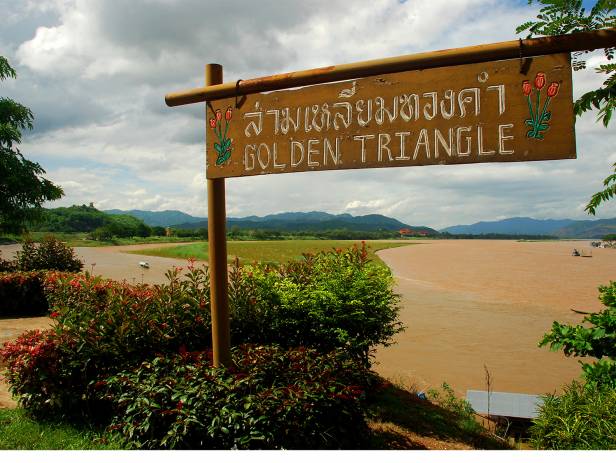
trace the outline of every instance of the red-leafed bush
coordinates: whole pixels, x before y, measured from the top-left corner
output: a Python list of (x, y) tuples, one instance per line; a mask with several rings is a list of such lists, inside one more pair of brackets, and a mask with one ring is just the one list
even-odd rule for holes
[[(105, 407), (92, 394), (92, 385), (102, 377), (135, 365), (159, 353), (177, 352), (181, 346), (193, 350), (211, 347), (211, 333), (208, 289), (209, 283), (207, 268), (198, 270), (193, 268), (180, 280), (178, 270), (169, 271), (169, 284), (157, 286), (140, 285), (136, 286), (83, 274), (47, 272), (44, 285), (51, 307), (51, 316), (56, 322), (52, 333), (44, 334), (46, 340), (54, 344), (56, 348), (55, 356), (41, 358), (37, 363), (20, 361), (17, 355), (21, 350), (27, 359), (30, 354), (29, 343), (21, 339), (0, 352), (11, 371), (8, 379), (13, 392), (24, 406), (33, 412), (46, 415), (80, 416), (87, 419), (99, 419)], [(62, 361), (56, 364), (56, 356)]]
[(300, 348), (287, 350), (279, 347), (244, 345), (233, 349), (232, 356), (236, 367), (227, 370), (212, 368), (210, 351), (157, 357), (129, 371), (123, 371), (99, 383), (98, 387), (105, 392), (107, 399), (116, 406), (111, 429), (119, 433), (129, 447), (152, 449), (281, 449), (330, 449), (359, 447), (368, 433), (361, 404), (372, 376), (356, 361), (339, 351), (322, 354), (313, 349)]
[(5, 375), (10, 385), (11, 392), (19, 397), (20, 405), (35, 413), (45, 411), (45, 404), (62, 405), (62, 394), (58, 395), (67, 384), (63, 384), (60, 365), (62, 359), (58, 338), (52, 330), (42, 331), (37, 330), (24, 333), (16, 341), (5, 343), (0, 353), (4, 361), (8, 365)]
[(0, 317), (40, 316), (48, 314), (49, 305), (43, 290), (44, 272), (33, 271), (31, 272), (22, 272), (0, 273)]

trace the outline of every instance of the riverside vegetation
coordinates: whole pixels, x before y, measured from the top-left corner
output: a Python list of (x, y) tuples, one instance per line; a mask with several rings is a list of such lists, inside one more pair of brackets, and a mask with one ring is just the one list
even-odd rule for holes
[(589, 362), (580, 362), (582, 367), (582, 382), (576, 381), (566, 387), (562, 395), (551, 394), (546, 396), (538, 418), (534, 421), (531, 431), (532, 444), (538, 448), (561, 449), (616, 449), (616, 281), (608, 285), (599, 287), (599, 298), (605, 307), (602, 311), (585, 316), (581, 325), (566, 325), (555, 321), (551, 329), (540, 342), (540, 346), (549, 345), (552, 350), (563, 350), (565, 355), (585, 358), (592, 357), (597, 360)]
[(44, 284), (55, 324), (52, 330), (27, 333), (5, 347), (1, 353), (8, 368), (6, 376), (22, 407), (32, 415), (76, 420), (107, 427), (107, 431), (128, 448), (349, 448), (359, 445), (368, 434), (364, 412), (366, 394), (376, 383), (368, 368), (373, 347), (391, 342), (391, 336), (402, 328), (397, 320), (397, 299), (392, 290), (392, 278), (388, 270), (368, 263), (366, 249), (357, 247), (338, 252), (320, 253), (279, 267), (235, 265), (229, 278), (235, 367), (217, 370), (211, 366), (209, 302), (209, 276), (206, 268), (191, 264), (181, 279), (178, 269), (169, 272), (169, 283), (156, 286), (130, 285), (81, 274), (48, 272)]
[[(244, 266), (235, 261), (229, 278), (234, 366), (227, 368), (212, 368), (209, 299), (209, 275), (207, 269), (190, 262), (186, 270), (170, 270), (167, 284), (153, 286), (122, 283), (88, 275), (54, 271), (42, 272), (43, 290), (54, 325), (50, 330), (29, 332), (6, 344), (1, 355), (7, 370), (5, 375), (22, 409), (0, 413), (0, 448), (426, 448), (415, 439), (439, 439), (462, 448), (498, 448), (503, 446), (478, 427), (469, 427), (473, 415), (459, 407), (449, 408), (450, 399), (440, 407), (380, 378), (369, 370), (373, 348), (391, 343), (393, 335), (403, 329), (398, 320), (397, 296), (392, 291), (393, 276), (386, 267), (372, 264), (365, 246), (306, 255), (301, 260), (279, 265), (259, 264)], [(59, 436), (39, 443), (38, 438), (25, 441), (30, 432), (39, 435), (42, 429), (47, 436)]]

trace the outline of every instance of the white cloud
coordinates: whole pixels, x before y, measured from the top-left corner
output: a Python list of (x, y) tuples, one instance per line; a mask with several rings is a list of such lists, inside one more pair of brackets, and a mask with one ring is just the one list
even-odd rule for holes
[[(502, 0), (372, 0), (261, 1), (145, 0), (128, 2), (116, 0), (60, 0), (41, 2), (9, 2), (6, 9), (11, 22), (10, 37), (0, 31), (0, 45), (6, 45), (6, 55), (18, 66), (19, 80), (2, 84), (2, 92), (30, 106), (35, 112), (36, 131), (22, 145), (23, 154), (44, 165), (51, 179), (65, 187), (66, 195), (57, 205), (94, 202), (100, 208), (179, 209), (202, 217), (206, 212), (203, 141), (205, 126), (202, 105), (167, 109), (162, 98), (166, 92), (202, 85), (205, 62), (222, 62), (227, 80), (446, 48), (514, 39), (515, 26), (534, 16), (535, 9), (522, 2)], [(596, 191), (616, 160), (615, 136), (596, 123), (592, 114), (577, 121), (578, 160), (504, 165), (445, 166), (310, 173), (234, 179), (227, 180), (227, 213), (232, 216), (259, 215), (293, 210), (388, 214), (413, 225), (443, 226), (514, 215), (583, 218), (585, 201)], [(575, 96), (596, 87), (603, 77), (589, 70), (574, 75)], [(616, 214), (616, 204), (600, 209), (602, 217)], [(597, 53), (589, 58), (589, 66), (603, 58)]]

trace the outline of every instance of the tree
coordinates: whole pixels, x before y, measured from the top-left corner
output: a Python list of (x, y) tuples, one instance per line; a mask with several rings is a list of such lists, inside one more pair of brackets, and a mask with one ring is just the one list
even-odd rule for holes
[[(542, 6), (536, 20), (528, 21), (516, 28), (517, 33), (528, 30), (529, 38), (535, 35), (555, 35), (596, 30), (606, 28), (616, 27), (616, 17), (613, 13), (616, 6), (616, 0), (598, 0), (588, 13), (582, 5), (582, 0), (537, 0)], [(598, 110), (598, 118), (607, 129), (616, 105), (616, 63), (599, 64), (594, 70), (599, 73), (605, 74), (606, 78), (603, 83), (598, 89), (587, 92), (575, 102), (574, 109), (577, 116), (594, 109)], [(585, 209), (590, 214), (595, 215), (596, 210), (601, 203), (609, 200), (616, 195), (616, 163), (614, 163), (615, 173), (608, 176), (603, 182), (605, 189), (594, 194), (591, 198)], [(583, 58), (588, 51), (573, 53), (573, 70), (579, 70), (586, 69), (586, 62)], [(605, 48), (604, 53), (608, 60), (613, 60), (615, 48)], [(533, 0), (527, 2), (532, 5)]]
[[(22, 130), (33, 128), (33, 115), (30, 109), (7, 97), (0, 97), (0, 231), (9, 232), (19, 232), (24, 230), (26, 221), (35, 219), (40, 213), (43, 202), (59, 199), (63, 194), (63, 190), (42, 176), (45, 172), (39, 164), (25, 159), (16, 146), (21, 142)], [(16, 78), (16, 73), (6, 58), (0, 55), (0, 81), (10, 78)]]
[(599, 298), (605, 307), (601, 312), (588, 314), (582, 321), (588, 325), (576, 325), (562, 324), (555, 321), (550, 332), (546, 333), (539, 346), (549, 345), (552, 350), (563, 349), (565, 356), (586, 357), (593, 357), (598, 359), (592, 363), (582, 363), (583, 374), (588, 384), (602, 386), (606, 385), (616, 389), (616, 282), (612, 282), (607, 286), (599, 286)]

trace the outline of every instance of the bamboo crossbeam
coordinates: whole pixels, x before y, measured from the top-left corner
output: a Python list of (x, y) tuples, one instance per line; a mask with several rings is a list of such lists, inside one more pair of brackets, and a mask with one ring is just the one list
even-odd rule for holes
[(396, 57), (337, 65), (226, 83), (166, 94), (165, 99), (167, 106), (177, 106), (215, 100), (229, 97), (344, 80), (405, 71), (518, 58), (525, 58), (548, 54), (589, 50), (611, 47), (616, 47), (616, 28), (609, 28), (595, 31), (530, 39), (509, 41), (400, 56)]

